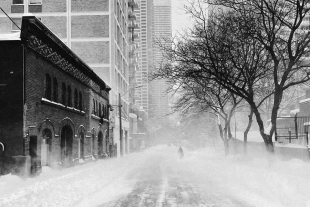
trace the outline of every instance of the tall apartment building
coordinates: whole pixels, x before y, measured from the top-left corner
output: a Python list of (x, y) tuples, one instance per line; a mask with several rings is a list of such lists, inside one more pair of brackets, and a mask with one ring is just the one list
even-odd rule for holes
[(152, 47), (152, 35), (153, 27), (152, 23), (153, 15), (153, 0), (139, 0), (139, 7), (136, 11), (137, 21), (140, 26), (137, 31), (139, 34), (139, 39), (137, 40), (139, 47), (137, 51), (138, 55), (138, 66), (136, 73), (136, 84), (141, 87), (136, 89), (135, 94), (136, 99), (135, 102), (138, 106), (141, 106), (147, 113), (149, 109), (149, 96), (150, 92), (149, 84), (147, 80), (147, 77), (152, 67), (153, 61), (152, 52), (153, 54)]
[[(0, 6), (12, 19), (16, 24), (15, 26), (4, 13), (0, 13), (0, 34), (18, 31), (21, 24), (21, 17), (26, 13), (32, 13), (38, 18), (54, 33), (102, 79), (113, 89), (110, 92), (110, 105), (115, 109), (111, 113), (110, 122), (110, 143), (117, 147), (118, 154), (122, 154), (120, 148), (126, 153), (127, 149), (129, 124), (128, 120), (129, 102), (129, 43), (132, 39), (128, 28), (135, 19), (135, 15), (132, 11), (136, 4), (134, 0), (33, 0), (1, 0)], [(122, 104), (122, 130), (119, 130), (118, 105)], [(119, 137), (123, 133), (123, 138)]]
[[(164, 38), (171, 38), (172, 34), (171, 17), (171, 0), (153, 0), (153, 40), (157, 41), (161, 41), (164, 43)], [(150, 83), (150, 88), (151, 94), (150, 92), (149, 109), (149, 119), (154, 121), (158, 123), (158, 122), (162, 122), (166, 120), (166, 116), (169, 112), (168, 95), (166, 95), (166, 91), (168, 86), (165, 80), (158, 80)], [(153, 59), (154, 63), (153, 64), (155, 69), (160, 67), (165, 60), (162, 52), (159, 47), (153, 44)]]

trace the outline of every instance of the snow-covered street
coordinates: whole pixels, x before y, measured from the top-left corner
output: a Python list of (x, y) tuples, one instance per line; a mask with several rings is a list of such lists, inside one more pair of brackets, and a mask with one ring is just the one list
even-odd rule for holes
[(138, 153), (132, 153), (121, 158), (101, 160), (75, 167), (62, 170), (52, 170), (46, 167), (40, 176), (24, 180), (12, 175), (0, 176), (0, 206), (76, 206), (80, 207), (95, 206), (109, 207), (148, 206), (273, 206), (310, 206), (309, 176), (310, 164), (296, 159), (288, 161), (280, 161), (275, 159), (271, 166), (267, 158), (245, 158), (239, 155), (231, 155), (225, 158), (221, 149), (205, 149), (197, 151), (191, 151), (185, 148), (185, 158), (181, 159), (177, 156), (178, 147), (157, 146)]

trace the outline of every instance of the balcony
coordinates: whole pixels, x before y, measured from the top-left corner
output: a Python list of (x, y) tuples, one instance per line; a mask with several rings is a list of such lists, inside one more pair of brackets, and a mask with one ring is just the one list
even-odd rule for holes
[(137, 4), (136, 0), (128, 0), (128, 6), (134, 8), (138, 8), (138, 4)]
[(136, 16), (133, 12), (129, 12), (128, 15), (128, 19), (131, 20), (136, 20)]
[(140, 35), (137, 33), (135, 33), (132, 35), (133, 39), (136, 39), (140, 38)]
[(134, 21), (130, 21), (128, 25), (128, 29), (138, 29), (139, 28), (139, 24)]

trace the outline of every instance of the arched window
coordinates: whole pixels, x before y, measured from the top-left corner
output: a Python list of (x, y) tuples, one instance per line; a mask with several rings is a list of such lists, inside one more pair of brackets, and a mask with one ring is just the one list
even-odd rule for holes
[(83, 108), (82, 103), (83, 99), (82, 98), (82, 94), (83, 93), (79, 92), (79, 110), (82, 110), (82, 106)]
[(107, 105), (106, 110), (106, 118), (109, 119), (109, 107)]
[(95, 103), (96, 101), (95, 106), (95, 114), (97, 117), (98, 113), (98, 103), (96, 99)]
[(74, 108), (78, 109), (78, 94), (77, 89), (75, 89), (74, 94)]
[(58, 102), (58, 83), (56, 78), (54, 78), (53, 81), (53, 100), (54, 102)]
[(100, 118), (102, 114), (101, 115), (102, 112), (101, 107), (101, 103), (99, 103), (99, 114), (98, 114)]
[(105, 105), (103, 111), (104, 109), (104, 116), (107, 120), (107, 112), (106, 108), (107, 108)]
[(45, 81), (45, 98), (49, 100), (51, 100), (52, 91), (50, 90), (52, 90), (51, 83), (51, 78), (49, 74), (46, 74)]
[(93, 99), (93, 109), (92, 114), (95, 114), (95, 109), (96, 111), (95, 107), (96, 109), (95, 103), (95, 99)]
[(68, 86), (68, 106), (71, 107), (72, 107), (72, 93), (71, 88), (72, 87)]
[(102, 114), (103, 118), (106, 118), (105, 107), (103, 103), (102, 108)]
[(62, 83), (62, 104), (65, 105), (66, 105), (66, 87), (65, 83)]

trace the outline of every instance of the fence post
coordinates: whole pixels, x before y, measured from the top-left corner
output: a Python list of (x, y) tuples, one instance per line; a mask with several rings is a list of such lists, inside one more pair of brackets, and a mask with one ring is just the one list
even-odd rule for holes
[(298, 141), (298, 131), (297, 118), (297, 114), (296, 112), (294, 120), (295, 122), (295, 130), (296, 138)]
[(308, 145), (308, 131), (306, 131), (306, 137), (307, 147)]
[(289, 143), (291, 143), (291, 129), (289, 127), (289, 132), (288, 130), (289, 136)]

